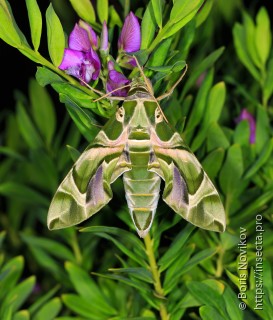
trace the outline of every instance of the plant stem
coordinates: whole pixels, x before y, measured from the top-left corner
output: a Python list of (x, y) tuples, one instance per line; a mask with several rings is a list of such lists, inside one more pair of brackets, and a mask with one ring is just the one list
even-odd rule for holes
[[(145, 237), (144, 240), (145, 245), (146, 249), (146, 253), (149, 261), (150, 269), (151, 272), (153, 277), (155, 291), (157, 296), (159, 296), (163, 299), (165, 298), (164, 291), (161, 284), (160, 275), (156, 261), (153, 248), (153, 241), (148, 233)], [(169, 320), (169, 316), (167, 312), (166, 306), (164, 302), (160, 302), (160, 312), (161, 320)]]

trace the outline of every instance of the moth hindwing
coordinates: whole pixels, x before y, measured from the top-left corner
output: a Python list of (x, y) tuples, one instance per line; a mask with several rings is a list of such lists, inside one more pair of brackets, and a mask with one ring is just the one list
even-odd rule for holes
[(112, 196), (111, 185), (119, 176), (123, 175), (124, 187), (129, 210), (135, 226), (140, 237), (144, 237), (148, 232), (152, 224), (159, 198), (161, 178), (165, 181), (163, 200), (177, 213), (196, 226), (209, 230), (222, 232), (225, 228), (225, 212), (218, 193), (197, 159), (186, 145), (179, 134), (173, 130), (165, 120), (158, 104), (150, 94), (144, 83), (139, 80), (134, 80), (122, 106), (118, 107), (115, 115), (110, 119), (74, 165), (59, 187), (50, 205), (48, 216), (48, 228), (57, 229), (75, 225), (85, 220), (97, 212), (111, 200)]

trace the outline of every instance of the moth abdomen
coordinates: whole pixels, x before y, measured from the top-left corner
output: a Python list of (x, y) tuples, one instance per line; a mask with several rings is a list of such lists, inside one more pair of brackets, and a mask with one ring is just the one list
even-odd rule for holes
[(132, 166), (132, 170), (124, 173), (123, 178), (126, 198), (130, 212), (132, 218), (137, 230), (140, 237), (144, 237), (150, 229), (154, 216), (157, 206), (159, 198), (160, 185), (161, 179), (157, 174), (148, 171), (146, 167), (142, 166)]

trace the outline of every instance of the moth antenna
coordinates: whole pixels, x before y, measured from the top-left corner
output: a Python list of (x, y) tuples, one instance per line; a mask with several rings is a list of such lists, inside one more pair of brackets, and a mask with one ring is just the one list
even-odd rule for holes
[(135, 59), (137, 66), (139, 69), (142, 76), (144, 80), (148, 90), (150, 94), (153, 98), (157, 105), (165, 121), (168, 123), (168, 121), (161, 108), (158, 102), (157, 98), (155, 98), (153, 91), (151, 87), (151, 85), (144, 73), (142, 68), (139, 63), (136, 57), (136, 56), (133, 55), (134, 60)]
[[(111, 95), (112, 93), (122, 89), (130, 87), (130, 84), (126, 85), (125, 85), (115, 89), (110, 92), (109, 92), (105, 94), (99, 98), (93, 101), (94, 102), (96, 102), (105, 98)], [(125, 99), (124, 97), (111, 97), (108, 99), (117, 100), (121, 100), (121, 101)]]
[(176, 87), (182, 80), (186, 73), (188, 69), (188, 65), (186, 63), (184, 71), (177, 81), (175, 83), (170, 89), (169, 91), (168, 91), (164, 94), (158, 97), (157, 100), (160, 101), (165, 98), (171, 95)]
[(83, 80), (81, 78), (81, 82), (85, 84), (90, 90), (102, 96), (103, 94), (104, 96), (104, 93), (94, 88), (93, 88), (87, 83)]

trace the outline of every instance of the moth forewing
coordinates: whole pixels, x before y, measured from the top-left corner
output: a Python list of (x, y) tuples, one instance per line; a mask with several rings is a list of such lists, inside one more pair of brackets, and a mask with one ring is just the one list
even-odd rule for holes
[(118, 115), (114, 115), (106, 124), (102, 130), (98, 133), (93, 142), (83, 153), (74, 165), (61, 184), (54, 196), (49, 209), (48, 218), (48, 225), (49, 229), (58, 229), (75, 225), (85, 220), (97, 212), (111, 200), (112, 194), (110, 184), (126, 171), (130, 169), (129, 164), (124, 161), (123, 153), (127, 137), (127, 133), (123, 129), (123, 127), (117, 119)]

